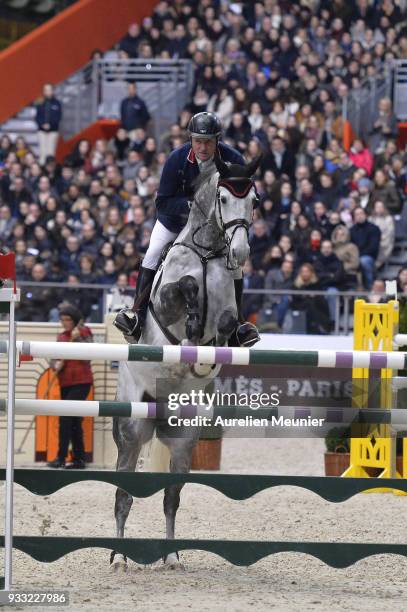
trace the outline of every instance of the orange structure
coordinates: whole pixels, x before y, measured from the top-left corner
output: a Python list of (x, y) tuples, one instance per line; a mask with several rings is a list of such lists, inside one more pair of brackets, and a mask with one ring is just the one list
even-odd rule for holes
[[(59, 416), (36, 416), (35, 443), (35, 461), (50, 461), (54, 460), (58, 453), (59, 423)], [(46, 399), (61, 400), (60, 388), (57, 375), (50, 367), (41, 374), (37, 384), (36, 399)], [(93, 459), (93, 417), (84, 417), (82, 423), (84, 435), (85, 461), (90, 463)], [(92, 387), (87, 399), (94, 400), (94, 389)]]
[(144, 17), (152, 13), (156, 2), (152, 0), (80, 0), (73, 5), (22, 38), (0, 53), (0, 81), (3, 87), (3, 94), (0, 101), (0, 122), (5, 121), (41, 95), (43, 84), (47, 82), (56, 83), (63, 80), (79, 69), (89, 61), (92, 51), (98, 48), (104, 51), (114, 46), (126, 32), (130, 23), (141, 22)]

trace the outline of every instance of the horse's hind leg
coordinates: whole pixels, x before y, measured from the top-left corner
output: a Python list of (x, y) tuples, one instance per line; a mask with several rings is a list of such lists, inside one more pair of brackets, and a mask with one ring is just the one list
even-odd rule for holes
[[(135, 470), (142, 445), (151, 438), (154, 430), (154, 422), (150, 421), (140, 421), (136, 422), (125, 419), (114, 419), (113, 426), (113, 434), (118, 450), (118, 455), (116, 467), (116, 471), (127, 471), (131, 472)], [(117, 488), (116, 493), (114, 510), (116, 522), (116, 536), (120, 538), (124, 537), (125, 524), (132, 506), (133, 501), (133, 497), (123, 489)], [(118, 570), (127, 571), (127, 557), (112, 550), (110, 557), (110, 565), (116, 571)]]
[(189, 275), (185, 275), (178, 282), (179, 289), (184, 297), (186, 305), (186, 311), (187, 315), (186, 322), (186, 335), (188, 339), (193, 342), (198, 343), (200, 338), (200, 316), (198, 296), (199, 290), (199, 286), (195, 278)]
[[(170, 426), (164, 426), (157, 429), (157, 435), (165, 445), (169, 448), (171, 456), (170, 467), (170, 472), (175, 473), (188, 473), (190, 469), (193, 449), (199, 437), (200, 428), (196, 427), (190, 427), (187, 432), (184, 427), (179, 435), (184, 437), (175, 438), (173, 432), (170, 436), (166, 436), (164, 427)], [(184, 485), (178, 484), (165, 488), (163, 505), (166, 522), (166, 535), (167, 539), (174, 539), (175, 535), (175, 520), (180, 501), (180, 493)], [(178, 552), (176, 551), (164, 557), (164, 563), (171, 568), (182, 567), (179, 558)]]

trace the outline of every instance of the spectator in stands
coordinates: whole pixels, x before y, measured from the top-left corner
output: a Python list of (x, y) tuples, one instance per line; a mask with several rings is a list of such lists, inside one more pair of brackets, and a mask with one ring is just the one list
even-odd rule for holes
[(140, 26), (136, 22), (129, 25), (127, 34), (123, 37), (119, 44), (119, 49), (126, 52), (128, 57), (131, 59), (138, 58), (138, 48), (140, 43), (142, 39)]
[(295, 169), (295, 159), (285, 143), (284, 139), (277, 135), (272, 139), (270, 153), (266, 154), (262, 162), (262, 171), (264, 172), (266, 168), (271, 169), (276, 177), (279, 178), (283, 175), (286, 175), (293, 182)]
[(117, 268), (114, 259), (107, 259), (104, 265), (102, 274), (100, 276), (99, 281), (101, 284), (112, 285), (116, 283), (117, 279)]
[(0, 139), (0, 162), (4, 162), (10, 152), (12, 152), (12, 142), (9, 136), (5, 134), (4, 133)]
[(75, 146), (73, 152), (66, 158), (65, 163), (69, 164), (70, 167), (76, 170), (80, 169), (84, 169), (88, 174), (92, 169), (90, 153), (91, 153), (91, 149), (90, 142), (86, 139), (81, 139)]
[(81, 250), (82, 252), (96, 257), (99, 253), (102, 243), (102, 239), (98, 234), (94, 223), (90, 222), (87, 222), (83, 224), (81, 232)]
[(16, 224), (17, 220), (12, 217), (10, 207), (4, 204), (5, 205), (0, 205), (0, 242), (5, 242), (9, 239)]
[(267, 234), (267, 229), (266, 225), (263, 221), (259, 220), (253, 224), (253, 234), (250, 239), (250, 250), (251, 258), (254, 268), (257, 270), (261, 268), (262, 261), (266, 251), (269, 245), (269, 238)]
[(356, 289), (358, 285), (358, 271), (360, 266), (358, 246), (350, 241), (350, 231), (346, 226), (341, 224), (336, 227), (333, 231), (331, 237), (334, 253), (341, 262), (344, 268), (345, 275), (344, 280), (344, 286), (349, 290)]
[(375, 279), (374, 284), (373, 282), (372, 288), (368, 296), (367, 301), (370, 303), (384, 303), (387, 301), (387, 297), (385, 293), (385, 281), (381, 279)]
[(388, 98), (380, 98), (378, 105), (378, 110), (376, 116), (373, 121), (373, 126), (370, 135), (369, 147), (371, 151), (376, 154), (384, 151), (387, 140), (396, 138), (397, 134), (397, 121), (395, 115), (393, 114), (391, 100)]
[(98, 276), (95, 270), (95, 260), (90, 254), (86, 253), (82, 253), (79, 258), (79, 274), (80, 282), (84, 284), (90, 284), (98, 282)]
[[(304, 312), (306, 323), (306, 333), (311, 334), (321, 334), (328, 333), (331, 328), (330, 316), (328, 304), (324, 297), (320, 295), (313, 296), (311, 295), (303, 295), (293, 294), (291, 308), (298, 311)], [(294, 281), (294, 288), (309, 292), (320, 290), (321, 287), (313, 265), (309, 263), (302, 264)]]
[(228, 128), (225, 133), (226, 139), (234, 145), (238, 151), (242, 154), (246, 151), (247, 145), (249, 141), (251, 136), (251, 132), (250, 125), (245, 115), (239, 112), (237, 112), (232, 115), (232, 120)]
[(141, 258), (134, 245), (134, 242), (129, 240), (124, 243), (121, 254), (115, 257), (115, 262), (118, 270), (125, 274), (130, 276), (131, 273), (139, 269), (141, 262)]
[(67, 274), (71, 272), (75, 273), (79, 273), (79, 261), (81, 252), (81, 248), (80, 241), (78, 237), (73, 235), (69, 235), (66, 240), (66, 246), (60, 255), (60, 260), (61, 269)]
[(133, 302), (132, 291), (127, 289), (128, 285), (128, 275), (122, 272), (118, 275), (116, 284), (112, 286), (107, 297), (107, 308), (108, 312), (118, 312), (123, 309), (127, 309), (132, 307)]
[(331, 323), (334, 323), (336, 316), (336, 312), (340, 312), (337, 308), (337, 296), (338, 290), (343, 290), (345, 272), (342, 263), (333, 251), (333, 246), (331, 240), (322, 240), (320, 251), (315, 260), (314, 268), (319, 280), (321, 289), (325, 289), (328, 294), (326, 298), (328, 303)]
[(364, 169), (369, 177), (372, 172), (374, 163), (374, 159), (372, 154), (370, 150), (366, 147), (361, 139), (355, 139), (349, 152), (349, 158), (352, 163), (355, 167)]
[(369, 291), (371, 287), (374, 279), (376, 261), (379, 253), (381, 232), (377, 226), (367, 220), (367, 216), (365, 210), (358, 206), (353, 213), (353, 217), (355, 225), (351, 228), (351, 241), (358, 247), (360, 258), (360, 264), (362, 271), (364, 287)]
[[(244, 290), (257, 289), (262, 289), (264, 285), (264, 278), (258, 274), (258, 272), (254, 270), (252, 262), (248, 258), (243, 267), (243, 284)], [(244, 318), (248, 319), (260, 311), (263, 300), (263, 295), (247, 293), (245, 293), (243, 297), (242, 306), (242, 313)]]
[[(45, 288), (40, 285), (36, 285), (28, 288), (23, 292), (16, 316), (19, 321), (36, 322), (48, 321), (51, 308), (55, 305), (56, 298), (54, 290), (50, 288)], [(35, 259), (31, 272), (31, 277), (26, 279), (34, 283), (40, 283), (47, 280), (47, 273), (44, 263), (35, 263)]]
[(370, 211), (376, 201), (381, 201), (392, 214), (396, 214), (400, 212), (401, 204), (397, 190), (393, 182), (389, 180), (385, 172), (381, 168), (374, 173), (374, 185), (369, 198), (369, 207)]
[(137, 88), (135, 83), (130, 83), (128, 86), (128, 96), (122, 100), (120, 114), (121, 112), (121, 122), (122, 126), (128, 133), (131, 140), (136, 140), (136, 135), (135, 131), (140, 128), (145, 130), (150, 119), (150, 114), (144, 101), (144, 100), (137, 95)]
[(405, 265), (400, 268), (400, 269), (397, 276), (397, 287), (399, 292), (404, 292), (406, 287), (407, 287), (407, 266)]
[[(287, 292), (293, 288), (294, 272), (294, 261), (290, 256), (286, 256), (283, 260), (279, 268), (270, 269), (266, 276), (264, 285), (265, 289), (274, 290), (287, 290)], [(261, 317), (262, 327), (267, 322), (276, 321), (280, 329), (283, 329), (285, 318), (290, 306), (290, 299), (288, 295), (265, 295), (264, 306)]]
[(389, 211), (382, 201), (376, 200), (373, 206), (373, 210), (368, 220), (379, 228), (381, 233), (379, 252), (376, 262), (376, 267), (379, 268), (388, 260), (393, 250), (395, 241), (395, 224), (393, 216), (389, 214)]
[(50, 83), (44, 85), (43, 92), (43, 100), (37, 105), (36, 114), (36, 121), (38, 128), (39, 147), (40, 151), (39, 156), (39, 160), (41, 165), (45, 163), (47, 156), (55, 156), (59, 132), (59, 128), (62, 115), (62, 106), (60, 102), (55, 96), (54, 89)]
[(320, 184), (319, 188), (317, 188), (317, 193), (318, 201), (322, 202), (325, 205), (326, 209), (336, 209), (338, 202), (339, 197), (338, 188), (335, 182), (333, 176), (328, 172), (324, 171), (321, 172), (319, 180)]

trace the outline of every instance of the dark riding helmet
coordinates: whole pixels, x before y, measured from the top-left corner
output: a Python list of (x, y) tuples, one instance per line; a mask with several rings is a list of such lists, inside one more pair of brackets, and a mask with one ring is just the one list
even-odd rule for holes
[(188, 131), (190, 136), (202, 138), (217, 138), (221, 135), (222, 129), (221, 122), (215, 114), (210, 112), (201, 112), (194, 115), (190, 120), (188, 126)]

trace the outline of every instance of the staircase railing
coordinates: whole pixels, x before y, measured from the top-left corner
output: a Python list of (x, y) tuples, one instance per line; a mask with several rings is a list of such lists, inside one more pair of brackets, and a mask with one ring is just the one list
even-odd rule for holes
[(343, 99), (342, 108), (342, 115), (344, 120), (348, 120), (352, 127), (353, 132), (359, 137), (367, 141), (373, 125), (377, 111), (379, 100), (384, 97), (392, 98), (393, 76), (393, 63), (390, 62), (385, 65), (381, 74), (372, 77), (368, 77), (362, 81), (360, 87), (350, 90), (348, 96)]
[(57, 86), (57, 96), (63, 104), (63, 117), (61, 127), (61, 133), (64, 139), (69, 139), (99, 118), (120, 118), (120, 102), (127, 94), (127, 86), (129, 82), (136, 82), (139, 96), (143, 98), (154, 121), (154, 132), (157, 140), (176, 118), (189, 99), (193, 85), (193, 66), (190, 60), (122, 60), (114, 58), (94, 61)]

